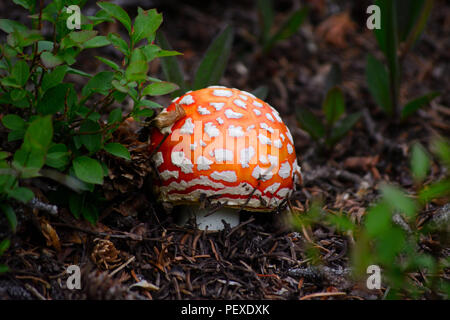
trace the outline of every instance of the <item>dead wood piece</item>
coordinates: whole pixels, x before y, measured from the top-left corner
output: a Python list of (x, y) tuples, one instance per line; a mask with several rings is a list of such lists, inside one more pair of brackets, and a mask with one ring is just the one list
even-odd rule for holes
[(325, 266), (310, 266), (308, 267), (293, 268), (288, 270), (288, 275), (293, 276), (299, 277), (303, 277), (311, 281), (316, 282), (325, 282), (328, 284), (335, 286), (340, 289), (347, 289), (351, 287), (351, 283), (348, 278), (351, 272), (351, 268), (332, 268)]

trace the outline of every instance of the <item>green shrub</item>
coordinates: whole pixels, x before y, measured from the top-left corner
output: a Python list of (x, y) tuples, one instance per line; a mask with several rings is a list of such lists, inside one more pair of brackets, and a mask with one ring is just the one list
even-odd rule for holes
[[(149, 62), (160, 57), (178, 55), (175, 51), (163, 50), (154, 43), (156, 32), (162, 22), (162, 15), (153, 9), (149, 10), (138, 9), (138, 14), (133, 22), (125, 11), (117, 5), (106, 2), (98, 2), (100, 9), (94, 16), (81, 16), (81, 30), (69, 30), (65, 24), (70, 15), (66, 12), (66, 1), (52, 1), (45, 7), (35, 7), (35, 1), (17, 1), (30, 12), (31, 27), (6, 19), (0, 19), (0, 29), (7, 34), (7, 42), (0, 44), (0, 112), (1, 122), (8, 130), (8, 150), (0, 151), (0, 198), (1, 208), (14, 230), (16, 222), (12, 201), (27, 203), (35, 197), (32, 190), (22, 184), (23, 180), (41, 177), (50, 178), (66, 186), (70, 192), (64, 193), (65, 200), (75, 217), (82, 216), (92, 223), (96, 222), (99, 208), (91, 198), (103, 181), (108, 171), (106, 164), (101, 162), (97, 156), (99, 152), (105, 152), (130, 161), (130, 154), (126, 147), (112, 140), (112, 134), (124, 120), (130, 117), (137, 119), (154, 116), (154, 109), (162, 106), (146, 98), (166, 94), (178, 89), (176, 84), (159, 80), (148, 75)], [(119, 51), (123, 58), (120, 65), (103, 57), (94, 57), (106, 65), (107, 71), (90, 74), (73, 67), (82, 51), (111, 45)], [(119, 20), (129, 35), (126, 39), (113, 32), (104, 37), (94, 29), (99, 23)], [(75, 74), (86, 78), (86, 84), (78, 91), (74, 82), (68, 80), (67, 74)], [(132, 110), (125, 115), (119, 105), (128, 96), (133, 102)], [(46, 38), (42, 32), (42, 23), (49, 24), (54, 31), (52, 36)]]
[(370, 53), (367, 58), (366, 67), (366, 77), (369, 90), (378, 106), (387, 114), (396, 118), (405, 119), (410, 116), (416, 111), (428, 103), (439, 94), (436, 92), (432, 92), (420, 97), (414, 99), (401, 106), (399, 101), (399, 97), (401, 81), (401, 63), (406, 54), (415, 44), (418, 40), (425, 27), (433, 6), (433, 0), (378, 0), (374, 3), (380, 7), (381, 15), (381, 29), (373, 29), (379, 46), (385, 57), (387, 67), (373, 56)]

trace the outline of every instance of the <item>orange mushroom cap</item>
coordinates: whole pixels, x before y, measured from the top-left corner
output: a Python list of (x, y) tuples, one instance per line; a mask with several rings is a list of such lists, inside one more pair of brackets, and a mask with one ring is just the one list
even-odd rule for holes
[(248, 210), (259, 211), (270, 211), (277, 207), (295, 188), (296, 177), (301, 178), (300, 168), (297, 161), (292, 135), (274, 108), (248, 92), (219, 86), (212, 86), (207, 88), (189, 92), (173, 101), (163, 112), (175, 111), (177, 105), (183, 108), (186, 115), (168, 127), (161, 129), (154, 128), (151, 134), (150, 151), (154, 153), (153, 160), (158, 171), (160, 179), (155, 182), (158, 189), (161, 200), (179, 204), (197, 203), (206, 196), (210, 197), (212, 203), (219, 201), (227, 207), (242, 207)]

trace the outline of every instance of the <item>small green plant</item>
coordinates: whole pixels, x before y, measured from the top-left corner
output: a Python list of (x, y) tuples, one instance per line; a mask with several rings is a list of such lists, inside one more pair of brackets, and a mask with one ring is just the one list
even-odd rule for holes
[(262, 47), (263, 54), (271, 51), (274, 46), (280, 41), (287, 39), (294, 35), (298, 30), (300, 26), (308, 15), (308, 7), (304, 7), (293, 12), (286, 20), (281, 27), (279, 27), (274, 33), (272, 30), (274, 23), (274, 13), (272, 0), (257, 0), (257, 5), (259, 17), (260, 27), (259, 42)]
[(333, 86), (328, 90), (325, 98), (322, 104), (322, 110), (325, 119), (323, 120), (317, 117), (311, 112), (305, 108), (296, 108), (297, 118), (301, 128), (308, 132), (313, 139), (318, 142), (321, 147), (326, 149), (330, 149), (346, 135), (358, 121), (361, 115), (359, 112), (354, 113), (344, 116), (346, 109), (345, 99), (342, 91), (338, 86), (333, 84), (339, 83), (339, 76), (335, 79), (333, 79), (335, 74), (340, 74), (335, 67), (330, 73), (328, 77), (329, 81), (329, 85)]
[[(307, 226), (323, 224), (336, 227), (338, 231), (353, 235), (355, 241), (352, 251), (353, 274), (358, 278), (367, 278), (367, 267), (374, 264), (381, 267), (383, 278), (382, 283), (388, 290), (384, 296), (389, 299), (394, 299), (402, 297), (415, 298), (432, 293), (444, 299), (450, 298), (450, 285), (442, 276), (444, 269), (449, 268), (450, 262), (447, 256), (423, 250), (422, 241), (432, 236), (437, 242), (440, 233), (440, 244), (443, 248), (448, 247), (449, 217), (448, 209), (436, 221), (432, 220), (424, 223), (419, 223), (421, 210), (433, 200), (450, 197), (450, 176), (448, 172), (450, 161), (450, 145), (446, 140), (439, 139), (432, 142), (432, 151), (447, 168), (446, 175), (439, 181), (427, 184), (426, 179), (430, 170), (431, 158), (423, 146), (417, 143), (411, 148), (410, 167), (416, 190), (415, 195), (408, 195), (406, 191), (401, 188), (392, 185), (384, 184), (380, 187), (382, 197), (369, 209), (361, 226), (352, 221), (345, 212), (335, 212), (323, 210), (320, 201), (314, 201), (306, 213), (294, 215), (292, 221), (294, 227), (299, 228)], [(321, 263), (315, 254), (313, 261)]]
[[(113, 140), (113, 133), (127, 118), (132, 117), (137, 120), (154, 115), (154, 109), (162, 106), (146, 98), (166, 94), (178, 89), (176, 84), (159, 80), (148, 75), (149, 62), (158, 57), (178, 55), (175, 51), (163, 50), (154, 43), (156, 32), (162, 22), (162, 15), (153, 10), (144, 10), (139, 7), (134, 23), (122, 7), (106, 2), (98, 2), (100, 9), (95, 16), (81, 16), (81, 30), (68, 30), (66, 23), (70, 15), (66, 12), (65, 1), (57, 0), (42, 8), (33, 1), (16, 1), (30, 12), (31, 28), (12, 20), (0, 19), (0, 29), (7, 34), (7, 42), (0, 44), (0, 116), (2, 125), (8, 130), (8, 144), (2, 144), (7, 150), (0, 151), (0, 207), (14, 231), (17, 222), (12, 203), (16, 201), (26, 204), (35, 197), (33, 191), (27, 187), (25, 180), (42, 177), (52, 179), (66, 186), (70, 192), (62, 193), (62, 198), (75, 216), (82, 216), (93, 224), (97, 221), (99, 207), (88, 199), (103, 182), (108, 170), (106, 164), (99, 160), (98, 153), (107, 153), (130, 161), (130, 154), (125, 146)], [(107, 66), (107, 70), (92, 75), (73, 67), (81, 51), (112, 45), (123, 55), (121, 65), (103, 57), (94, 57)], [(102, 37), (94, 28), (101, 22), (118, 20), (127, 31), (128, 37), (124, 39), (114, 32)], [(76, 74), (86, 78), (87, 82), (78, 93), (75, 88), (75, 84), (66, 79), (67, 74)], [(119, 104), (127, 97), (131, 98), (134, 106), (125, 115)], [(54, 34), (47, 39), (42, 32), (43, 23), (49, 23)]]
[[(10, 244), (10, 240), (9, 239), (5, 239), (0, 242), (0, 257), (2, 256), (5, 251), (9, 248)], [(0, 274), (7, 272), (9, 269), (6, 265), (2, 264), (0, 264)]]
[(401, 81), (401, 70), (402, 60), (408, 52), (415, 44), (419, 38), (425, 27), (433, 6), (433, 0), (378, 0), (374, 3), (380, 7), (381, 15), (381, 29), (373, 29), (379, 46), (385, 57), (387, 69), (383, 63), (370, 54), (368, 55), (366, 65), (366, 77), (369, 90), (378, 106), (387, 114), (395, 119), (405, 119), (439, 95), (437, 92), (432, 92), (420, 97), (414, 99), (402, 106), (400, 105), (399, 96)]
[[(185, 75), (180, 65), (175, 57), (166, 57), (161, 59), (163, 71), (166, 78), (170, 81), (177, 84), (180, 89), (172, 93), (172, 96), (179, 96), (190, 90), (196, 90), (204, 88), (210, 85), (214, 85), (219, 82), (223, 75), (231, 52), (234, 35), (233, 27), (228, 26), (223, 30), (221, 31), (211, 43), (200, 63), (191, 82), (185, 81)], [(156, 40), (159, 45), (163, 48), (170, 50), (172, 49), (166, 37), (162, 32), (158, 32)]]

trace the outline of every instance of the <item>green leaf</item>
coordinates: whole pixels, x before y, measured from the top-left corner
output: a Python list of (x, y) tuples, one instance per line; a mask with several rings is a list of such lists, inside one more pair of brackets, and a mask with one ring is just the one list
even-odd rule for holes
[(163, 20), (162, 14), (157, 13), (155, 9), (148, 10), (144, 10), (138, 7), (138, 14), (134, 22), (132, 37), (133, 43), (137, 43), (141, 40), (148, 37), (153, 36), (161, 24)]
[(268, 41), (274, 18), (274, 14), (271, 0), (258, 0), (257, 3), (258, 12), (260, 27), (260, 40), (263, 45)]
[(405, 214), (410, 217), (415, 216), (417, 207), (414, 201), (406, 195), (404, 191), (396, 187), (389, 185), (383, 185), (381, 188), (381, 193), (382, 191), (383, 198), (392, 208), (397, 210)]
[(269, 89), (268, 88), (267, 86), (263, 85), (256, 88), (256, 89), (251, 92), (251, 93), (257, 97), (262, 100), (265, 100), (267, 98)]
[(381, 236), (377, 237), (377, 252), (381, 263), (387, 265), (391, 265), (394, 263), (397, 256), (405, 246), (405, 235), (403, 231), (397, 227), (391, 227)]
[(23, 32), (28, 30), (28, 28), (24, 25), (16, 21), (7, 19), (0, 19), (0, 30), (4, 31), (6, 33), (11, 33), (15, 30), (20, 31), (18, 32)]
[(121, 121), (122, 119), (122, 112), (121, 108), (117, 108), (113, 110), (112, 110), (109, 115), (108, 120), (108, 124), (110, 124)]
[(179, 89), (178, 85), (174, 84), (175, 83), (160, 81), (162, 82), (156, 82), (152, 83), (143, 89), (142, 93), (143, 95), (147, 95), (154, 96), (164, 95)]
[(69, 197), (69, 207), (70, 211), (75, 217), (75, 218), (79, 219), (82, 213), (83, 205), (83, 195), (79, 195), (74, 193), (71, 193)]
[(38, 117), (34, 120), (31, 123), (27, 129), (25, 134), (23, 146), (24, 150), (31, 151), (35, 149), (46, 152), (52, 140), (53, 134), (53, 127), (52, 120), (51, 116), (47, 116), (43, 117)]
[(107, 95), (112, 86), (111, 82), (112, 82), (114, 76), (114, 72), (108, 71), (104, 71), (98, 73), (88, 81), (88, 83), (83, 87), (82, 92), (83, 97), (87, 97), (93, 93), (99, 93), (103, 95)]
[[(15, 213), (13, 209), (10, 205), (6, 204), (0, 204), (0, 208), (3, 213), (4, 213), (12, 231), (15, 233), (17, 228), (17, 218)], [(2, 255), (5, 250), (2, 242), (1, 244), (0, 242), (0, 256)]]
[(330, 147), (331, 146), (335, 144), (345, 136), (353, 127), (359, 120), (361, 116), (361, 112), (357, 112), (351, 114), (344, 118), (338, 121), (332, 129), (331, 132), (330, 136), (328, 139), (327, 143)]
[(131, 33), (131, 20), (126, 11), (119, 6), (115, 4), (107, 2), (98, 2), (97, 5), (104, 10), (111, 16), (115, 18), (124, 25), (130, 35)]
[(128, 56), (130, 53), (128, 45), (126, 41), (124, 40), (119, 36), (113, 33), (109, 33), (107, 37), (111, 42), (113, 46), (125, 55)]
[(26, 99), (27, 91), (25, 89), (13, 89), (10, 93), (11, 99), (14, 101), (22, 101), (25, 97)]
[(11, 190), (8, 190), (7, 192), (9, 196), (21, 202), (26, 203), (30, 201), (34, 198), (34, 194), (30, 189), (23, 187), (18, 187)]
[(450, 145), (449, 141), (448, 141), (443, 138), (434, 138), (431, 145), (431, 148), (434, 154), (436, 154), (448, 169), (450, 169)]
[(23, 60), (19, 60), (13, 67), (11, 73), (11, 77), (16, 80), (16, 83), (20, 86), (24, 86), (26, 83), (28, 79), (30, 72), (28, 64)]
[(83, 145), (91, 152), (95, 152), (101, 149), (102, 140), (102, 136), (101, 133), (89, 134), (85, 134), (88, 133), (98, 132), (101, 128), (100, 126), (97, 122), (90, 120), (86, 120), (80, 127), (79, 133), (86, 133), (84, 134), (80, 135), (80, 140)]
[(408, 48), (410, 48), (415, 44), (422, 33), (430, 16), (433, 6), (434, 0), (397, 0), (397, 5), (402, 7), (398, 9), (398, 19), (402, 22), (400, 31), (399, 29), (400, 40), (406, 40)]
[(378, 0), (374, 3), (380, 7), (381, 15), (381, 29), (374, 29), (375, 35), (381, 49), (387, 58), (388, 64), (390, 71), (394, 73), (398, 72), (398, 62), (397, 55), (398, 43), (397, 22), (396, 1), (386, 0)]
[(65, 168), (68, 164), (70, 159), (70, 156), (68, 152), (48, 152), (46, 156), (46, 160), (45, 164), (49, 166), (57, 169), (61, 169)]
[(266, 44), (263, 48), (263, 51), (267, 53), (276, 43), (280, 41), (288, 38), (295, 34), (300, 26), (303, 22), (307, 16), (309, 11), (307, 7), (298, 10), (291, 14), (291, 15), (285, 22), (279, 30), (268, 40)]
[(82, 43), (82, 46), (84, 49), (93, 48), (103, 47), (108, 45), (112, 43), (110, 41), (107, 37), (103, 36), (97, 36), (87, 41)]
[(126, 70), (125, 74), (128, 81), (141, 81), (146, 79), (146, 75), (149, 67), (144, 54), (141, 49), (134, 49), (131, 55), (130, 62)]
[(148, 100), (144, 99), (142, 100), (140, 100), (138, 106), (144, 106), (149, 108), (156, 109), (164, 108), (165, 107), (153, 101)]
[(93, 159), (86, 156), (81, 156), (73, 159), (73, 168), (76, 176), (81, 180), (88, 183), (97, 184), (103, 184), (103, 171), (102, 167), (98, 161)]
[(127, 148), (126, 148), (122, 145), (118, 143), (109, 143), (104, 146), (104, 150), (105, 150), (115, 156), (123, 158), (129, 160), (131, 160), (131, 157), (129, 152)]
[(8, 129), (13, 130), (25, 130), (25, 127), (26, 123), (22, 118), (17, 115), (13, 114), (7, 114), (2, 118), (2, 122), (4, 126)]
[(325, 115), (328, 123), (330, 125), (334, 124), (341, 116), (345, 111), (345, 103), (344, 96), (341, 90), (337, 87), (333, 87), (333, 88), (329, 90), (326, 96), (322, 106)]
[(154, 112), (154, 110), (150, 109), (144, 109), (146, 108), (138, 110), (137, 111), (133, 113), (133, 117), (149, 117), (153, 116)]
[(422, 203), (427, 203), (431, 201), (432, 200), (447, 196), (447, 198), (450, 194), (450, 179), (445, 179), (447, 180), (440, 181), (424, 187), (419, 193), (419, 199), (420, 199)]
[(114, 62), (108, 59), (102, 57), (96, 56), (94, 57), (96, 58), (110, 67), (116, 71), (119, 71), (120, 69), (120, 67)]
[(73, 84), (66, 83), (62, 83), (47, 90), (44, 94), (42, 98), (37, 107), (38, 112), (44, 115), (54, 114), (61, 111), (65, 108), (67, 97), (67, 104), (69, 108), (73, 103), (72, 99), (69, 98), (74, 95)]
[(431, 163), (430, 162), (430, 158), (427, 153), (424, 147), (419, 143), (413, 145), (411, 152), (411, 170), (413, 174), (415, 180), (420, 182), (424, 180), (430, 168)]
[(325, 92), (327, 92), (332, 88), (339, 85), (342, 81), (342, 72), (339, 64), (337, 63), (333, 63), (331, 68), (327, 75), (325, 82)]
[(391, 227), (392, 215), (389, 206), (385, 202), (381, 202), (376, 205), (370, 208), (367, 213), (365, 217), (365, 222), (364, 224), (368, 235), (373, 238), (374, 237), (381, 236)]
[(83, 217), (93, 225), (95, 225), (98, 219), (99, 214), (98, 211), (97, 207), (90, 203), (86, 203), (82, 210), (82, 213)]
[(57, 66), (62, 64), (65, 61), (59, 57), (54, 55), (51, 52), (45, 51), (41, 53), (40, 57), (43, 64), (46, 68), (53, 68)]
[(9, 239), (5, 239), (0, 242), (0, 256), (2, 256), (6, 250), (10, 247), (10, 241)]
[[(184, 79), (184, 75), (180, 66), (176, 58), (176, 57), (169, 56), (161, 59), (161, 63), (163, 71), (165, 78), (169, 81), (177, 84), (181, 89), (172, 94), (172, 96), (182, 95), (181, 94), (187, 91), (187, 87)], [(156, 35), (156, 39), (159, 46), (164, 49), (168, 50), (172, 50), (172, 49), (167, 39), (163, 33), (160, 30)]]
[(94, 30), (83, 30), (79, 31), (75, 31), (71, 32), (68, 36), (75, 44), (80, 46), (84, 46), (85, 43), (92, 39), (96, 36), (98, 32)]
[(55, 68), (50, 72), (44, 74), (41, 87), (44, 92), (51, 88), (52, 88), (61, 83), (62, 83), (68, 69), (67, 65), (63, 65)]
[(430, 103), (434, 98), (440, 95), (440, 93), (438, 92), (432, 92), (412, 100), (406, 104), (403, 108), (401, 112), (401, 119), (405, 119), (410, 116), (419, 109), (425, 105)]
[(210, 45), (196, 72), (193, 85), (194, 90), (204, 88), (210, 85), (217, 84), (220, 80), (225, 70), (232, 47), (234, 35), (233, 29), (228, 25), (214, 40)]
[(393, 108), (390, 95), (390, 89), (389, 78), (388, 74), (384, 65), (374, 57), (369, 54), (367, 58), (366, 69), (366, 78), (369, 90), (376, 102), (386, 113), (390, 114), (393, 112)]
[(323, 125), (320, 120), (316, 117), (308, 110), (304, 108), (297, 108), (296, 113), (297, 119), (302, 129), (303, 129), (309, 133), (313, 139), (318, 140), (324, 137), (325, 133), (325, 129)]

